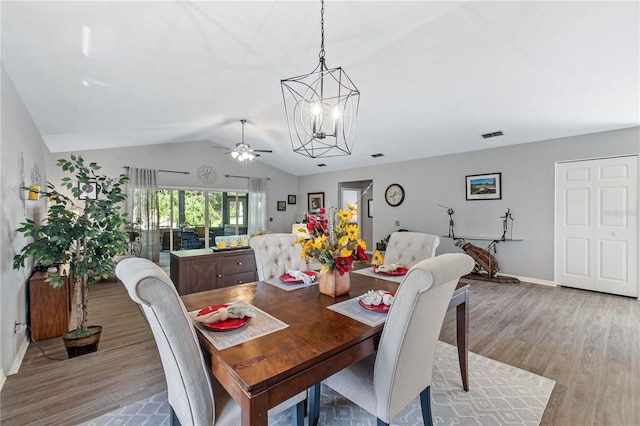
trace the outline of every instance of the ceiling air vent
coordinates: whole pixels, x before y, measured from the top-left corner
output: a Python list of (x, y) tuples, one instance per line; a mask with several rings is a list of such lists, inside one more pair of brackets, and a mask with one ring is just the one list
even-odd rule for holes
[(381, 153), (375, 153), (377, 154), (372, 154), (371, 157), (376, 158), (382, 157), (385, 155)]
[(482, 136), (484, 139), (501, 136), (503, 135), (503, 132), (501, 131), (496, 131), (494, 132), (493, 132), (482, 134)]
[(324, 167), (327, 165), (325, 163), (321, 163), (316, 165), (319, 167)]

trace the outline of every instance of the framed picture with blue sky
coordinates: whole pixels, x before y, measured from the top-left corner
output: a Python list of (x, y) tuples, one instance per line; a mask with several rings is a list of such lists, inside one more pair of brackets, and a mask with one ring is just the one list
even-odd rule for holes
[(501, 173), (489, 173), (491, 174), (470, 175), (466, 176), (466, 200), (494, 200), (501, 199), (502, 192), (501, 191)]

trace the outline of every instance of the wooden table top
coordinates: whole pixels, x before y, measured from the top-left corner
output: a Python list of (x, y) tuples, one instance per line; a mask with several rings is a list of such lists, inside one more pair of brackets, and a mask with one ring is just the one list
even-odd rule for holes
[(216, 349), (205, 339), (200, 339), (214, 356), (223, 358), (225, 363), (232, 367), (243, 385), (245, 392), (254, 393), (266, 388), (279, 381), (284, 377), (291, 376), (359, 342), (381, 333), (383, 325), (372, 327), (328, 309), (327, 306), (361, 295), (370, 289), (380, 289), (396, 291), (398, 283), (351, 273), (351, 289), (349, 294), (335, 298), (320, 294), (317, 285), (307, 287), (292, 291), (286, 291), (263, 282), (252, 283), (181, 296), (188, 311), (236, 300), (243, 300), (270, 314), (289, 325), (286, 329), (275, 332), (220, 351)]
[(230, 374), (241, 384), (243, 393), (254, 394), (302, 371), (316, 365), (351, 346), (380, 335), (383, 325), (372, 327), (328, 309), (327, 306), (361, 295), (371, 289), (396, 291), (398, 284), (391, 281), (374, 278), (360, 274), (350, 273), (351, 289), (349, 294), (334, 298), (319, 293), (318, 284), (292, 291), (286, 291), (263, 282), (245, 284), (181, 296), (188, 311), (237, 300), (243, 300), (270, 314), (289, 325), (286, 329), (275, 332), (220, 351), (198, 332), (202, 344), (211, 355), (221, 361), (217, 368), (223, 368), (224, 363), (234, 371), (227, 370), (224, 374)]

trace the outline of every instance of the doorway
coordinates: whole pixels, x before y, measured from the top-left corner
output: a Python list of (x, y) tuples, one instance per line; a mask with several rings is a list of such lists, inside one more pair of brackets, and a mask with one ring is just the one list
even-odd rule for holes
[(363, 181), (341, 182), (338, 184), (339, 204), (340, 209), (346, 208), (347, 203), (357, 207), (357, 216), (353, 218), (353, 222), (358, 225), (360, 232), (360, 237), (367, 245), (367, 252), (372, 252), (375, 247), (373, 243), (373, 216), (368, 214), (368, 200), (373, 199), (373, 184), (372, 180), (365, 180)]
[(634, 297), (638, 297), (640, 291), (638, 281), (638, 155), (623, 157), (556, 163), (555, 238), (555, 280), (558, 285)]

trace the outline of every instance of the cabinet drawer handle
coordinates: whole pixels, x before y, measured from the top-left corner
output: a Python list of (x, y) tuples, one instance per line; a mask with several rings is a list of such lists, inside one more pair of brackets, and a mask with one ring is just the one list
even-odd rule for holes
[(217, 274), (217, 277), (220, 278), (222, 277), (222, 274)]
[(240, 261), (241, 262), (237, 262), (237, 265), (241, 265), (244, 264)]
[(237, 282), (238, 284), (242, 284), (244, 282), (242, 280), (238, 280)]

